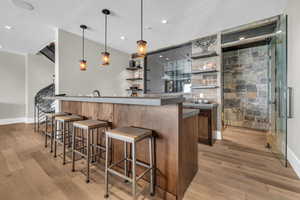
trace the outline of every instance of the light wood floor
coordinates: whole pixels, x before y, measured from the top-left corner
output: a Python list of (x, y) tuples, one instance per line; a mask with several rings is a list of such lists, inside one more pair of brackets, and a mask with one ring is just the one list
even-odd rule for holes
[[(258, 132), (233, 128), (229, 128), (224, 135), (224, 141), (220, 141), (213, 147), (199, 144), (199, 171), (187, 192), (184, 199), (189, 200), (281, 200), (300, 200), (300, 182), (291, 168), (284, 168), (276, 158), (264, 148), (265, 140), (265, 134)], [(96, 200), (103, 199), (104, 187), (103, 169), (93, 169), (92, 176), (94, 180), (91, 184), (86, 184), (84, 175), (79, 172), (72, 173), (70, 169), (70, 165), (62, 166), (60, 158), (54, 159), (49, 151), (43, 148), (43, 136), (33, 132), (31, 125), (18, 124), (16, 125), (0, 126), (0, 199), (7, 200), (88, 200)], [(115, 180), (111, 187), (111, 194), (110, 199), (122, 200), (131, 199), (129, 186), (119, 180)], [(140, 199), (158, 199), (149, 197), (147, 187), (141, 191)]]

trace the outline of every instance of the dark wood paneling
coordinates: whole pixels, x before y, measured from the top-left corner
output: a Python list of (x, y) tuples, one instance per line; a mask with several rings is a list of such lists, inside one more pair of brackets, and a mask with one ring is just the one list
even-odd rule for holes
[[(195, 158), (195, 149), (197, 154), (197, 136), (198, 130), (197, 118), (185, 121), (189, 124), (183, 125), (182, 114), (182, 105), (149, 106), (110, 104), (82, 102), (70, 102), (62, 101), (62, 111), (81, 115), (89, 118), (101, 120), (107, 120), (111, 122), (113, 128), (125, 126), (131, 126), (144, 128), (153, 130), (156, 137), (155, 149), (157, 173), (156, 181), (157, 191), (166, 199), (180, 199), (190, 182), (192, 175), (196, 169), (195, 162), (197, 165), (197, 156)], [(148, 141), (142, 141), (137, 146), (137, 159), (144, 162), (148, 163), (149, 159), (149, 146)], [(116, 161), (123, 159), (124, 147), (122, 142), (113, 140), (113, 160)], [(138, 175), (144, 169), (137, 167)], [(181, 136), (183, 142), (178, 143)], [(148, 180), (148, 176), (145, 176), (145, 180)], [(182, 176), (179, 182), (180, 175)]]
[(183, 198), (183, 196), (188, 187), (192, 181), (197, 172), (198, 168), (198, 134), (199, 130), (198, 125), (198, 115), (195, 116), (187, 118), (184, 119), (182, 125), (182, 131), (180, 132), (179, 139), (179, 174), (178, 195), (179, 199)]

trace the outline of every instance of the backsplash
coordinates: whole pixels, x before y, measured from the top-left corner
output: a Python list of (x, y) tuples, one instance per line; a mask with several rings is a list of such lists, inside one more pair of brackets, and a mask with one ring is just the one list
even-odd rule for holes
[(223, 53), (224, 77), (224, 113), (225, 123), (229, 125), (249, 128), (267, 130), (269, 129), (268, 98), (268, 68), (269, 64), (268, 45), (236, 50)]

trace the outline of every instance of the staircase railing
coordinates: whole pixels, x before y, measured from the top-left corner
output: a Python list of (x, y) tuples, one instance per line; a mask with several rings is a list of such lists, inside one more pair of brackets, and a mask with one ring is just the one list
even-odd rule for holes
[(34, 130), (38, 132), (40, 131), (40, 125), (44, 123), (45, 121), (45, 114), (50, 113), (54, 113), (55, 111), (55, 101), (53, 100), (44, 99), (44, 97), (49, 96), (54, 96), (55, 92), (55, 84), (52, 84), (40, 90), (36, 95), (34, 99)]

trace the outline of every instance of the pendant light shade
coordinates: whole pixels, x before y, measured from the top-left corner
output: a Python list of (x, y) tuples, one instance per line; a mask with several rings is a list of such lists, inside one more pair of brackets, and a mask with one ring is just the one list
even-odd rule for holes
[(147, 50), (147, 42), (143, 40), (143, 0), (141, 0), (141, 40), (137, 41), (137, 54), (142, 57), (146, 56)]
[(85, 41), (84, 35), (85, 31), (87, 28), (87, 26), (85, 25), (81, 25), (80, 27), (82, 30), (82, 59), (80, 61), (80, 70), (82, 71), (86, 71), (87, 69), (87, 62), (84, 57), (84, 49), (85, 51), (84, 47)]
[(110, 15), (110, 11), (108, 9), (104, 9), (103, 11), (102, 9), (102, 12), (105, 16), (105, 51), (101, 53), (102, 55), (102, 65), (104, 66), (108, 66), (110, 63), (110, 54), (111, 53), (107, 52), (107, 16)]

